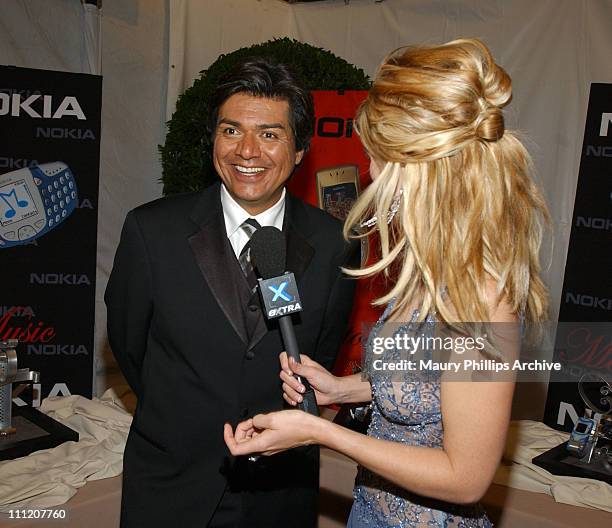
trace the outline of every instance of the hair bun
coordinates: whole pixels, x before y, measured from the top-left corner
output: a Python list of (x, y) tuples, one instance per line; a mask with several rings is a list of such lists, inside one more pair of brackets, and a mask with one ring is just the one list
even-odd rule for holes
[(505, 129), (504, 118), (500, 107), (488, 105), (480, 114), (476, 121), (476, 136), (481, 139), (487, 141), (497, 141), (503, 136)]

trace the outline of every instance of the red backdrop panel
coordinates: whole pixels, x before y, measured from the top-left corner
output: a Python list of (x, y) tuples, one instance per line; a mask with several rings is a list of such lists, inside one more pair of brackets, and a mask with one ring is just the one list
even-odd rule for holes
[[(289, 191), (314, 206), (318, 206), (316, 179), (316, 172), (325, 168), (348, 164), (359, 166), (360, 184), (362, 190), (370, 183), (369, 171), (369, 161), (357, 135), (353, 130), (353, 119), (359, 105), (367, 95), (367, 91), (347, 91), (340, 93), (333, 91), (313, 91), (316, 117), (315, 133), (308, 153), (288, 184)], [(358, 280), (356, 295), (348, 331), (336, 364), (335, 373), (340, 375), (352, 373), (353, 366), (361, 363), (362, 342), (366, 336), (361, 335), (363, 323), (376, 321), (381, 311), (371, 306), (371, 301), (380, 294), (380, 287), (368, 280)]]

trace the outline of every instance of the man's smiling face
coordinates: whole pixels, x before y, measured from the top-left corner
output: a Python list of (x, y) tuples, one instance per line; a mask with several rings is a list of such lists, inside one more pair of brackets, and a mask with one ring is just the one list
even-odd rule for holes
[(303, 151), (296, 152), (292, 130), (289, 121), (289, 109), (287, 101), (253, 96), (245, 93), (238, 93), (228, 98), (219, 108), (213, 153), (214, 166), (230, 194), (241, 207), (253, 215), (261, 213), (276, 203), (282, 194), (283, 185), (303, 156)]

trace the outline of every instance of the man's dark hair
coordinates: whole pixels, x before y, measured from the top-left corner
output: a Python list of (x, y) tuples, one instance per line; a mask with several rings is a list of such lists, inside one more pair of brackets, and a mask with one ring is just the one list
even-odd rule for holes
[(233, 95), (240, 93), (244, 93), (259, 97), (282, 100), (287, 100), (289, 108), (289, 122), (292, 129), (296, 151), (307, 150), (314, 130), (314, 107), (311, 94), (298, 79), (295, 73), (286, 65), (267, 58), (253, 58), (240, 64), (232, 69), (221, 78), (209, 101), (209, 115), (208, 128), (211, 139), (214, 143), (215, 130), (217, 126), (218, 112), (223, 103)]

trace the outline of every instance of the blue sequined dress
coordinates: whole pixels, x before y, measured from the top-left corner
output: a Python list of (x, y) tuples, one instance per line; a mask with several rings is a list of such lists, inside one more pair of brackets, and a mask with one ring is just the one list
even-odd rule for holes
[[(381, 329), (392, 308), (391, 302), (370, 334), (367, 346), (366, 369), (372, 388), (372, 416), (367, 435), (376, 438), (399, 442), (409, 445), (441, 448), (443, 444), (443, 430), (440, 406), (440, 377), (423, 379), (416, 375), (405, 374), (399, 382), (396, 373), (392, 380), (388, 374), (378, 373), (367, 366), (372, 364), (372, 340)], [(419, 496), (395, 485), (363, 467), (359, 467), (354, 490), (354, 502), (348, 522), (348, 528), (369, 528), (474, 527), (486, 528), (492, 525), (480, 505), (458, 505)], [(419, 326), (419, 331), (433, 331), (433, 318), (428, 318), (420, 326), (415, 323), (418, 316), (416, 311), (411, 322), (397, 328), (396, 332), (415, 331), (415, 327)], [(396, 350), (387, 350), (382, 357), (391, 361), (400, 359), (401, 353)]]

